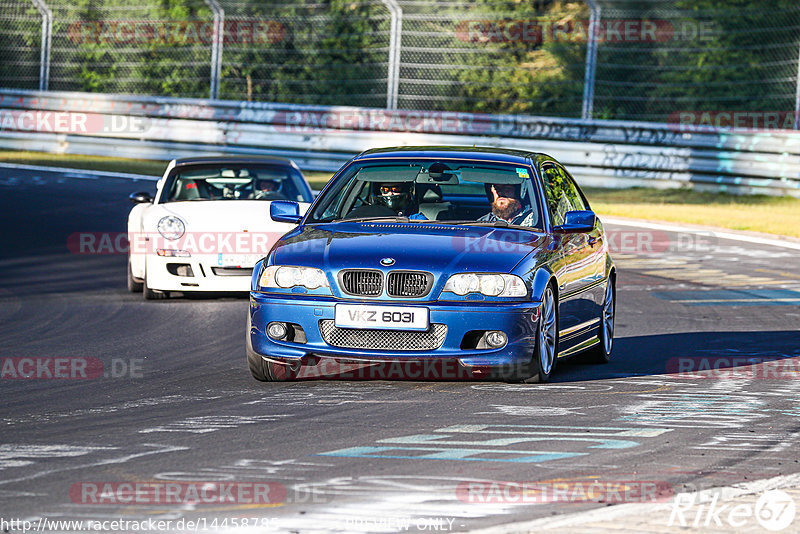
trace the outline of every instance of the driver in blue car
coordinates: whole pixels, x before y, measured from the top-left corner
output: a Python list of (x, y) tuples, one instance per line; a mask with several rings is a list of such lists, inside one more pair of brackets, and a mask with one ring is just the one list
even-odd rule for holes
[(418, 206), (414, 198), (412, 190), (413, 186), (412, 182), (391, 182), (379, 184), (378, 191), (377, 202), (396, 212), (398, 216), (405, 216), (410, 219), (423, 220), (427, 219), (424, 215), (418, 212)]
[(487, 183), (485, 186), (487, 197), (491, 204), (491, 212), (479, 218), (478, 221), (489, 222), (504, 221), (511, 225), (531, 226), (533, 222), (533, 210), (529, 207), (524, 209), (520, 197), (521, 186), (518, 184), (493, 184)]

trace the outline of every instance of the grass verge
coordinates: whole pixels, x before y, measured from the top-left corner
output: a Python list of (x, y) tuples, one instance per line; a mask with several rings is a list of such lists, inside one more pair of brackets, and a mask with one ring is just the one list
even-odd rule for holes
[[(703, 193), (687, 189), (664, 190), (641, 188), (618, 190), (586, 188), (585, 191), (595, 211), (601, 215), (617, 216), (671, 222), (703, 225), (796, 237), (800, 237), (800, 199), (784, 197), (754, 196), (738, 196), (720, 193)], [(0, 151), (0, 162), (125, 172), (158, 176), (162, 174), (168, 162), (119, 158), (17, 151)], [(313, 189), (322, 189), (333, 173), (309, 171), (305, 173)]]

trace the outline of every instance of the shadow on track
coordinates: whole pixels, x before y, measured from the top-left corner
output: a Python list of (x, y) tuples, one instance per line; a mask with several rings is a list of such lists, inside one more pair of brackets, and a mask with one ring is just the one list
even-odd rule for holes
[[(615, 346), (611, 362), (605, 365), (590, 365), (581, 360), (580, 356), (561, 362), (552, 381), (559, 382), (568, 382), (657, 375), (671, 373), (684, 373), (685, 378), (692, 378), (691, 374), (700, 374), (704, 372), (711, 377), (748, 378), (745, 369), (752, 365), (800, 357), (796, 331), (771, 331), (727, 332), (716, 331), (712, 332), (691, 332), (638, 336), (615, 339)], [(791, 378), (789, 371), (800, 371), (800, 360), (795, 359), (777, 367), (783, 372), (782, 376), (774, 376), (769, 368), (752, 374), (754, 378)], [(800, 372), (793, 377), (800, 378)]]

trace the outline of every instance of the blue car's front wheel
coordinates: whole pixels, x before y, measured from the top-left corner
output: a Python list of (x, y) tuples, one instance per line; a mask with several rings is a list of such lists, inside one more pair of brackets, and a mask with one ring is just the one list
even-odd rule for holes
[(538, 334), (537, 346), (534, 357), (538, 364), (538, 382), (545, 382), (549, 380), (555, 368), (557, 359), (558, 334), (557, 321), (557, 305), (552, 287), (548, 285), (544, 292), (542, 300), (541, 315)]
[(555, 369), (557, 358), (558, 335), (557, 322), (558, 313), (556, 299), (552, 288), (549, 284), (543, 292), (539, 323), (537, 329), (536, 346), (531, 356), (531, 360), (505, 378), (510, 382), (524, 382), (529, 383), (548, 382)]

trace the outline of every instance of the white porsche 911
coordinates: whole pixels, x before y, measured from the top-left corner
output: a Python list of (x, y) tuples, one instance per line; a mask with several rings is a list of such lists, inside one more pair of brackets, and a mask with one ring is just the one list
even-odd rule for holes
[(128, 236), (130, 248), (128, 259), (128, 289), (133, 292), (143, 291), (145, 299), (167, 298), (171, 292), (249, 291), (253, 265), (268, 253), (275, 241), (295, 225), (274, 221), (270, 217), (270, 200), (290, 200), (300, 203), (301, 211), (305, 212), (313, 197), (312, 190), (299, 169), (292, 161), (280, 158), (243, 156), (239, 157), (198, 157), (172, 160), (158, 183), (155, 199), (146, 192), (132, 193), (129, 198), (135, 204), (128, 217)]

